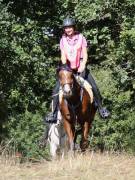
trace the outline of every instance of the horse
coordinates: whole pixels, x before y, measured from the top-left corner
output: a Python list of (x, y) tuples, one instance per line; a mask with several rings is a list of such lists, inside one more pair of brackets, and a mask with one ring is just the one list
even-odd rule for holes
[(88, 138), (90, 129), (96, 112), (96, 107), (95, 109), (94, 103), (91, 102), (91, 98), (89, 94), (84, 87), (81, 86), (77, 81), (75, 77), (76, 76), (73, 70), (72, 70), (67, 66), (61, 66), (58, 71), (58, 74), (59, 80), (63, 95), (59, 104), (60, 111), (62, 115), (63, 123), (66, 134), (67, 134), (70, 152), (75, 152), (75, 144), (77, 133), (76, 126), (80, 126), (81, 137), (80, 146), (81, 151), (83, 152), (88, 148), (89, 144)]
[(50, 126), (48, 134), (48, 140), (50, 148), (50, 154), (53, 159), (55, 159), (59, 154), (63, 158), (66, 152), (68, 147), (67, 146), (67, 138), (64, 127), (63, 128), (63, 123), (60, 111), (58, 111), (57, 119), (57, 123), (54, 123), (50, 124)]

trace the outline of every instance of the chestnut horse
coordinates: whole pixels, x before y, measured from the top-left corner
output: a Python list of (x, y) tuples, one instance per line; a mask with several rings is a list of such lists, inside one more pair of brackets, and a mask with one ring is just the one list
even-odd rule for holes
[(82, 151), (85, 151), (89, 144), (88, 138), (89, 132), (90, 129), (96, 112), (96, 109), (93, 103), (91, 103), (90, 97), (88, 93), (84, 88), (79, 85), (75, 77), (75, 73), (67, 66), (61, 66), (58, 72), (60, 85), (61, 85), (63, 95), (59, 105), (63, 120), (64, 124), (64, 127), (68, 137), (69, 147), (70, 151), (74, 153), (75, 148), (76, 134), (77, 133), (76, 126), (80, 125), (81, 131), (81, 136), (80, 147)]

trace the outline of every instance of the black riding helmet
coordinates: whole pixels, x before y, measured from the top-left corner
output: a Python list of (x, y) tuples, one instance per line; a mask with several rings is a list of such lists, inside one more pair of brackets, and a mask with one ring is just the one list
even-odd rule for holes
[(63, 27), (74, 26), (75, 26), (75, 20), (71, 18), (67, 17), (68, 18), (64, 19), (63, 23)]

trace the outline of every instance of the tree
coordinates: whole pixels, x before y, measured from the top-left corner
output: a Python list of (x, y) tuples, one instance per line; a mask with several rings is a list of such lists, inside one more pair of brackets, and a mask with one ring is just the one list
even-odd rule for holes
[(9, 139), (13, 138), (16, 143), (17, 148), (29, 157), (33, 155), (37, 156), (41, 153), (37, 146), (35, 141), (40, 137), (43, 128), (42, 123), (42, 118), (48, 110), (51, 99), (51, 93), (56, 80), (55, 70), (59, 61), (60, 54), (59, 47), (59, 42), (62, 31), (62, 21), (68, 15), (76, 19), (77, 27), (86, 37), (88, 41), (89, 56), (88, 67), (92, 72), (104, 97), (104, 103), (111, 111), (112, 115), (109, 121), (101, 121), (97, 115), (93, 125), (93, 140), (91, 145), (93, 148), (122, 150), (123, 149), (134, 151), (135, 144), (134, 139), (135, 125), (134, 121), (135, 103), (134, 99), (135, 97), (135, 53), (134, 49), (135, 45), (135, 18), (134, 14), (135, 8), (135, 2), (132, 0), (107, 0), (93, 0), (95, 1), (88, 0), (84, 1), (80, 0), (72, 0), (42, 1), (18, 0), (20, 1), (0, 0), (0, 7), (1, 12), (0, 19), (0, 95), (1, 99), (0, 108), (0, 116), (2, 133), (1, 134), (1, 139), (7, 138)]

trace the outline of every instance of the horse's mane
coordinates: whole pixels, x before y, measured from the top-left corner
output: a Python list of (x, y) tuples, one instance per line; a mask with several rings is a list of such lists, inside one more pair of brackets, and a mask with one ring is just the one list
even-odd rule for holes
[(70, 72), (73, 72), (71, 68), (66, 64), (61, 64), (63, 65), (59, 65), (57, 69), (57, 73), (59, 73), (59, 71), (64, 70), (66, 70)]

